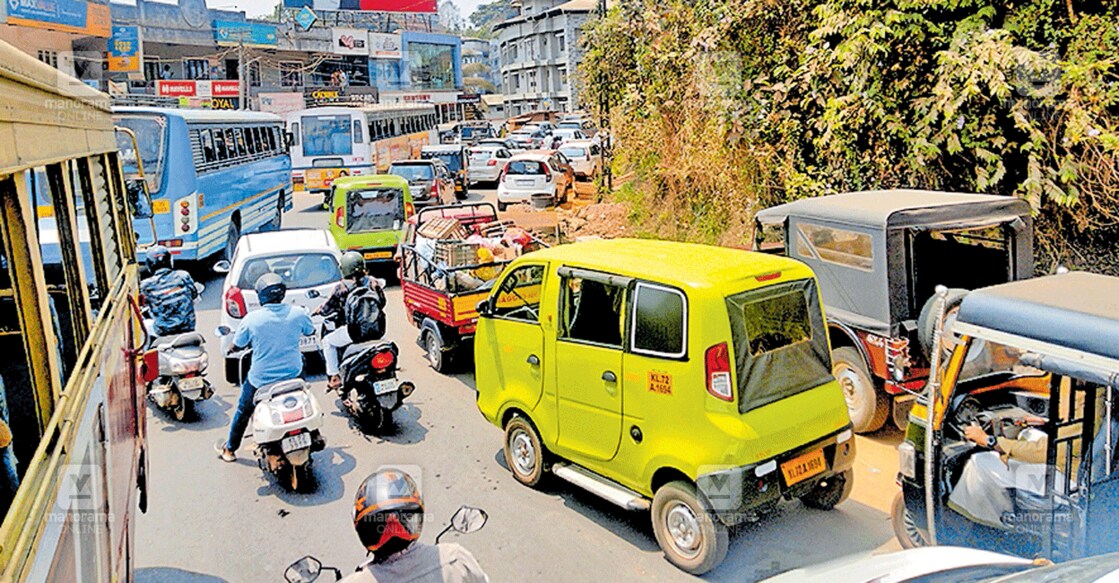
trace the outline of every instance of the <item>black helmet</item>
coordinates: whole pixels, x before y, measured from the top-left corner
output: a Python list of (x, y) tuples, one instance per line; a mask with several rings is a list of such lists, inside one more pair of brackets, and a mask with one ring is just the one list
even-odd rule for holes
[(405, 472), (393, 468), (374, 472), (362, 482), (356, 493), (353, 512), (354, 527), (363, 546), (374, 555), (375, 560), (380, 561), (406, 549), (419, 539), (423, 527), (424, 509), (422, 499), (414, 480)]
[(343, 278), (360, 277), (366, 273), (364, 259), (361, 253), (354, 251), (348, 251), (342, 255), (340, 262), (340, 269)]
[(261, 305), (280, 303), (284, 298), (286, 294), (286, 286), (279, 275), (272, 273), (267, 273), (260, 276), (255, 283), (255, 290)]
[(172, 266), (172, 256), (168, 248), (162, 245), (155, 245), (147, 249), (145, 258), (145, 262), (149, 272), (154, 272), (162, 268), (166, 268), (170, 269)]

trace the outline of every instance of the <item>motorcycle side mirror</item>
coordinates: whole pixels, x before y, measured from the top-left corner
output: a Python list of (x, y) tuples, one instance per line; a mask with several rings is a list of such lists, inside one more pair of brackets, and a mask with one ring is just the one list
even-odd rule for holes
[(310, 556), (306, 556), (291, 564), (286, 570), (284, 574), (285, 578), (288, 583), (310, 583), (317, 580), (323, 570), (330, 570), (334, 572), (336, 581), (341, 579), (341, 573), (338, 569), (331, 567), (324, 567), (320, 561), (314, 557)]
[(483, 510), (479, 508), (467, 506), (461, 506), (451, 518), (451, 525), (454, 530), (460, 533), (466, 534), (478, 531), (485, 525), (488, 520), (488, 514)]
[(220, 260), (213, 265), (212, 270), (215, 273), (224, 275), (229, 273), (231, 267), (229, 261), (225, 260)]
[(229, 335), (233, 332), (230, 327), (223, 325), (217, 327), (214, 332), (215, 335), (220, 337)]

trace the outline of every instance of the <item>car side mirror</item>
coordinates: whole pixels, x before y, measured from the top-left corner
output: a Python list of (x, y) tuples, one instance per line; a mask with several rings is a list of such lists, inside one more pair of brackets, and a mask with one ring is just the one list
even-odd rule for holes
[(229, 261), (225, 260), (221, 260), (213, 264), (212, 271), (218, 274), (228, 274), (231, 268)]
[(481, 301), (477, 304), (476, 309), (477, 313), (482, 317), (490, 317), (493, 315), (493, 311), (492, 304), (489, 298)]
[(467, 506), (461, 506), (451, 518), (451, 527), (456, 531), (463, 534), (475, 532), (483, 528), (488, 520), (488, 514), (483, 510), (479, 508)]

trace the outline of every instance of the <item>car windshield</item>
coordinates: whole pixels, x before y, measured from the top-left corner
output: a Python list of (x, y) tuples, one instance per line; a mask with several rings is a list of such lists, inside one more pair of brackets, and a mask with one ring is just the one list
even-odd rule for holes
[(462, 169), (462, 156), (456, 151), (450, 151), (444, 152), (426, 152), (422, 153), (422, 157), (426, 159), (438, 159), (444, 162), (444, 163), (452, 172), (456, 172)]
[(496, 151), (495, 149), (489, 149), (482, 148), (478, 149), (473, 149), (469, 150), (469, 157), (473, 160), (486, 160), (495, 157)]
[(533, 160), (517, 160), (509, 163), (506, 169), (506, 174), (511, 175), (539, 175), (545, 173), (544, 163)]
[(389, 173), (404, 178), (410, 182), (434, 180), (435, 175), (434, 166), (430, 164), (393, 164), (390, 168)]
[(302, 116), (302, 146), (304, 156), (329, 156), (348, 155), (352, 154), (353, 144), (350, 119), (350, 115), (324, 115), (320, 116)]
[(563, 154), (569, 158), (573, 159), (586, 158), (586, 152), (583, 148), (575, 147), (565, 147), (560, 150)]
[(357, 190), (347, 193), (347, 232), (352, 233), (372, 232), (398, 228), (404, 217), (403, 192), (399, 189), (382, 188)]
[[(136, 137), (136, 144), (140, 151), (140, 157), (150, 193), (155, 195), (161, 182), (164, 162), (166, 135), (166, 118), (159, 116), (124, 116), (116, 119), (115, 124), (132, 130)], [(123, 171), (130, 176), (138, 175), (137, 154), (131, 140), (126, 133), (118, 132), (117, 139)]]
[(247, 291), (253, 289), (257, 280), (263, 275), (273, 273), (281, 277), (289, 290), (317, 287), (342, 280), (338, 262), (334, 255), (326, 253), (294, 253), (282, 255), (254, 258), (247, 261), (236, 286)]

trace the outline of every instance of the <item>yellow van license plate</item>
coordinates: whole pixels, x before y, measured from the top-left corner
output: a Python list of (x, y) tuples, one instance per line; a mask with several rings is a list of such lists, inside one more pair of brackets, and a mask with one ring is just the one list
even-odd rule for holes
[(797, 483), (824, 472), (826, 469), (826, 463), (822, 449), (819, 449), (797, 457), (782, 464), (781, 468), (785, 478), (786, 484), (790, 486)]
[(386, 259), (392, 257), (392, 251), (384, 251), (382, 252), (370, 252), (364, 253), (364, 259), (368, 260), (381, 259)]

